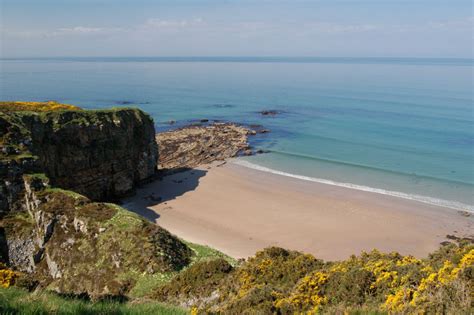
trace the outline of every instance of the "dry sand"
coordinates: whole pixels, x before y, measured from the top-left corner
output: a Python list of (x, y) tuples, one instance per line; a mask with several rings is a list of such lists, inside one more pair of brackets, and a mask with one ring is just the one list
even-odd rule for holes
[(125, 207), (142, 215), (186, 240), (210, 246), (236, 258), (245, 258), (268, 246), (278, 246), (310, 253), (319, 258), (332, 260), (346, 258), (351, 255), (376, 248), (382, 251), (396, 251), (422, 257), (439, 247), (440, 242), (446, 240), (446, 235), (471, 236), (474, 232), (474, 217), (461, 216), (456, 210), (438, 207), (399, 198), (300, 180), (255, 170), (229, 162), (222, 166), (213, 165), (165, 177), (163, 180), (150, 183), (138, 191), (137, 195), (124, 201)]

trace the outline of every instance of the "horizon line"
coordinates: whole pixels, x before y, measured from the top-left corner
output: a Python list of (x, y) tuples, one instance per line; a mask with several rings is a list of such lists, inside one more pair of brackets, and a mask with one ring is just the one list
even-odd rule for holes
[(85, 62), (168, 62), (185, 63), (189, 62), (230, 63), (293, 63), (297, 64), (312, 63), (323, 63), (346, 64), (358, 63), (361, 64), (382, 64), (389, 63), (403, 65), (432, 65), (457, 66), (474, 65), (474, 57), (462, 57), (335, 57), (313, 56), (53, 56), (49, 57), (0, 57), (0, 61), (42, 61)]

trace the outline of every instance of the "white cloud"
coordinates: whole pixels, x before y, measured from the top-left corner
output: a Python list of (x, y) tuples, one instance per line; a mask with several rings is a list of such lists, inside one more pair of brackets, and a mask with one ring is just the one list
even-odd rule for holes
[(202, 18), (197, 18), (189, 20), (185, 19), (181, 20), (166, 20), (158, 18), (150, 18), (142, 25), (138, 26), (138, 30), (143, 28), (148, 29), (176, 29), (199, 26), (206, 24)]
[(369, 24), (353, 25), (336, 24), (330, 23), (317, 23), (313, 24), (309, 24), (305, 27), (314, 32), (330, 34), (351, 33), (355, 33), (368, 32), (380, 29), (378, 26)]
[(474, 26), (474, 17), (470, 16), (472, 17), (461, 18), (463, 19), (450, 20), (441, 22), (432, 22), (428, 24), (429, 27), (437, 29), (464, 29), (469, 28), (472, 30)]

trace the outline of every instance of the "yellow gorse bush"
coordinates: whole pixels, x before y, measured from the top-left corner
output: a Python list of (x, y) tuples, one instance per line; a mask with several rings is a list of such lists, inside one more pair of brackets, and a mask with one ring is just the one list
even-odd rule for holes
[[(419, 308), (423, 309), (423, 305), (430, 302), (437, 294), (440, 291), (448, 289), (454, 282), (458, 281), (462, 273), (466, 268), (473, 267), (474, 263), (474, 249), (471, 249), (463, 255), (458, 265), (448, 260), (445, 261), (440, 269), (435, 272), (431, 266), (424, 266), (420, 271), (426, 275), (421, 280), (418, 285), (407, 286), (406, 283), (402, 283), (403, 286), (396, 288), (395, 292), (388, 295), (381, 309), (394, 312), (408, 312), (411, 310)], [(472, 291), (468, 294), (473, 295)], [(420, 260), (419, 264), (422, 264)]]
[(194, 300), (197, 304), (191, 309), (192, 314), (198, 313), (247, 314), (313, 314), (324, 313), (333, 314), (372, 313), (405, 314), (474, 314), (474, 245), (471, 239), (464, 239), (454, 243), (445, 244), (426, 258), (420, 259), (395, 253), (382, 253), (376, 250), (365, 252), (342, 261), (324, 262), (310, 255), (274, 247), (267, 248), (239, 265), (225, 278), (220, 279), (215, 286), (210, 288), (208, 292), (217, 292), (220, 297), (212, 299), (205, 297), (201, 300), (191, 293), (186, 298)]
[(14, 284), (16, 279), (19, 277), (18, 273), (12, 270), (7, 268), (5, 264), (0, 263), (0, 284), (2, 287), (7, 288)]
[[(311, 313), (318, 313), (322, 307), (328, 306), (332, 303), (351, 304), (345, 296), (341, 295), (340, 286), (354, 287), (360, 283), (350, 283), (350, 279), (353, 275), (366, 273), (367, 285), (366, 296), (361, 299), (365, 301), (374, 301), (380, 310), (392, 313), (424, 313), (432, 304), (441, 303), (450, 303), (449, 298), (442, 295), (448, 294), (451, 286), (458, 285), (450, 291), (460, 296), (464, 294), (458, 290), (470, 291), (465, 295), (473, 297), (473, 287), (465, 284), (473, 281), (473, 279), (460, 279), (466, 269), (474, 266), (474, 250), (471, 245), (457, 248), (455, 254), (461, 257), (457, 263), (446, 259), (438, 268), (431, 265), (432, 261), (418, 259), (412, 256), (402, 256), (397, 253), (383, 254), (375, 250), (369, 253), (363, 253), (359, 257), (353, 256), (345, 261), (331, 263), (325, 268), (310, 273), (301, 279), (289, 294), (275, 294), (274, 308), (282, 310), (289, 310), (295, 313), (307, 312)], [(377, 299), (383, 299), (382, 301), (377, 303)], [(440, 300), (435, 302), (437, 296)], [(465, 301), (466, 306), (470, 303)]]
[(62, 104), (54, 101), (40, 102), (27, 102), (13, 101), (11, 102), (0, 102), (0, 110), (13, 111), (32, 111), (39, 112), (61, 110), (79, 110), (82, 108), (72, 105), (66, 104)]
[(275, 307), (280, 308), (284, 307), (286, 303), (293, 308), (297, 309), (306, 308), (310, 308), (308, 312), (311, 313), (317, 313), (321, 305), (327, 303), (327, 297), (321, 294), (321, 289), (323, 285), (327, 282), (329, 275), (323, 272), (317, 271), (305, 277), (301, 280), (299, 284), (290, 296), (286, 298), (280, 298), (275, 301)]

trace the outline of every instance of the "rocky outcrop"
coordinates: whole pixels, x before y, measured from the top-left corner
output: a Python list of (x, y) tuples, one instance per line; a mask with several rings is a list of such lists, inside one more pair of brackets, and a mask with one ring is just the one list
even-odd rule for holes
[(98, 111), (67, 111), (60, 113), (50, 113), (41, 119), (33, 119), (27, 124), (32, 133), (32, 153), (38, 156), (40, 163), (46, 174), (51, 180), (52, 185), (72, 190), (85, 195), (94, 200), (106, 200), (120, 197), (131, 192), (138, 183), (152, 176), (155, 172), (158, 155), (153, 122), (149, 116), (141, 111), (133, 109)]
[[(182, 268), (190, 263), (192, 252), (187, 245), (165, 230), (116, 205), (90, 201), (115, 199), (133, 191), (137, 184), (155, 174), (158, 156), (153, 122), (147, 114), (135, 109), (125, 109), (94, 111), (87, 111), (55, 103), (0, 103), (0, 259), (14, 269), (22, 271), (25, 278), (30, 278), (36, 285), (65, 294), (87, 295), (91, 297), (123, 295), (135, 285), (137, 278), (173, 272)], [(37, 107), (38, 111), (24, 110)]]
[(28, 211), (8, 215), (1, 221), (5, 230), (10, 265), (28, 274), (42, 287), (59, 292), (78, 295), (85, 294), (93, 298), (108, 295), (123, 295), (134, 286), (136, 274), (151, 274), (175, 271), (189, 264), (192, 252), (185, 244), (165, 230), (124, 209), (112, 204), (90, 202), (88, 198), (70, 191), (50, 188), (41, 184), (42, 179), (30, 176), (25, 179), (26, 185), (25, 201)]
[(3, 111), (0, 105), (0, 193), (0, 214), (19, 207), (16, 203), (24, 192), (22, 174), (40, 172), (46, 174), (50, 180), (52, 185), (80, 193), (94, 200), (111, 200), (133, 192), (135, 185), (155, 174), (158, 155), (153, 122), (148, 115), (137, 109), (125, 109), (94, 111), (70, 110), (37, 112), (13, 111)]
[(254, 135), (256, 132), (241, 126), (229, 123), (216, 123), (206, 126), (190, 126), (167, 132), (159, 133), (156, 138), (160, 150), (159, 165), (159, 169), (166, 170), (170, 170), (182, 168), (191, 168), (236, 156), (240, 154), (251, 154), (252, 152), (247, 140), (249, 135)]

